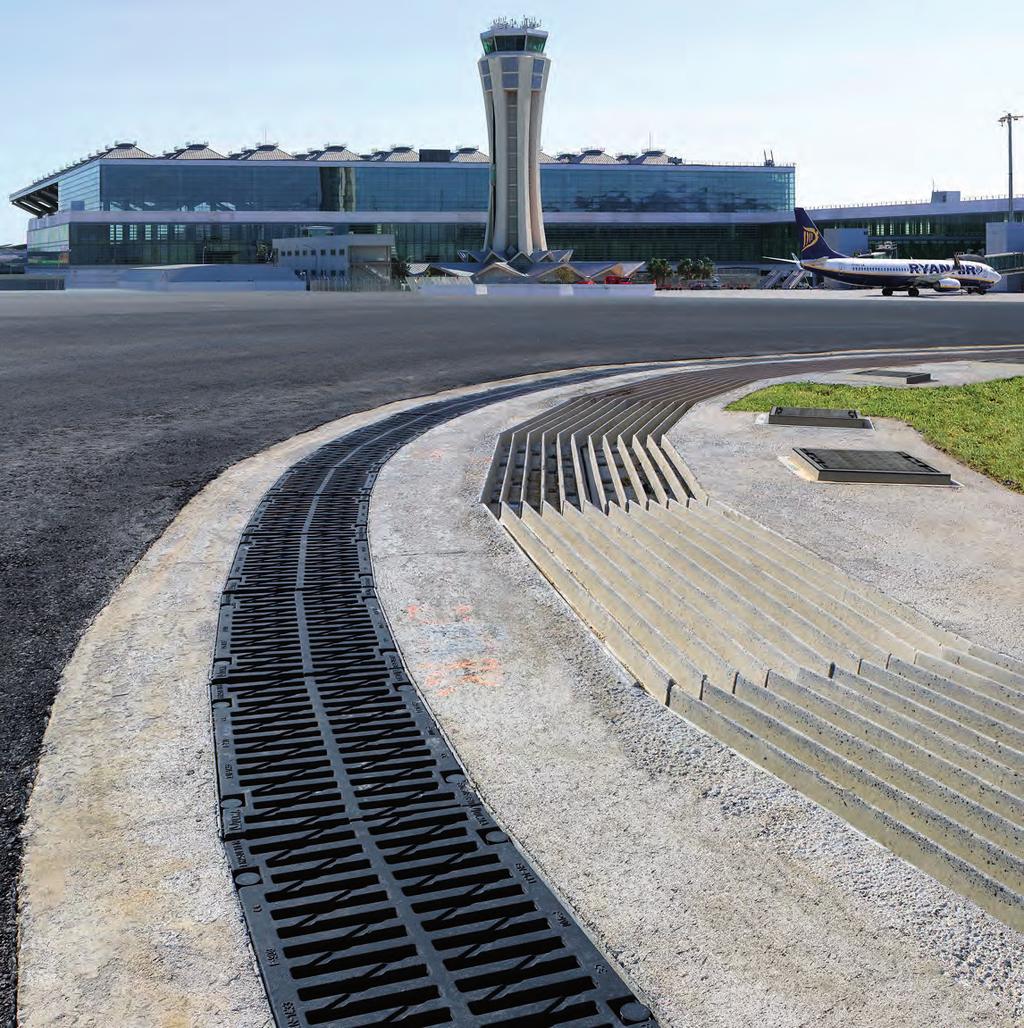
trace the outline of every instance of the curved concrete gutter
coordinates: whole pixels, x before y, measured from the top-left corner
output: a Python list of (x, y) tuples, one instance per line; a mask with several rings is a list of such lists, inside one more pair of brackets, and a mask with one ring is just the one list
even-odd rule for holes
[[(255, 1028), (271, 1023), (265, 997), (255, 969), (219, 839), (207, 682), (221, 591), (242, 529), (257, 502), (284, 470), (321, 445), (359, 426), (431, 400), (457, 396), (501, 385), (502, 381), (402, 401), (331, 422), (242, 461), (208, 484), (182, 511), (131, 572), (83, 636), (63, 675), (48, 727), (26, 825), (19, 922), (19, 1018), (21, 1025), (193, 1025)], [(557, 372), (515, 379), (520, 382), (558, 377)]]

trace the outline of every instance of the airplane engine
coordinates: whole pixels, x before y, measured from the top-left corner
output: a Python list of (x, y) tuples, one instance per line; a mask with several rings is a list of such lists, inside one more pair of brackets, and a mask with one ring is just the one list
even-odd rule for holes
[(961, 284), (959, 280), (954, 278), (945, 277), (940, 279), (936, 282), (934, 287), (937, 292), (955, 292), (961, 290)]

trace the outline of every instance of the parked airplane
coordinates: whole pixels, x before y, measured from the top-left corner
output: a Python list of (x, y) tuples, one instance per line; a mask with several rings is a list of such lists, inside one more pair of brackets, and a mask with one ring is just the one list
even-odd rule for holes
[(939, 292), (956, 292), (962, 289), (983, 295), (1000, 281), (1001, 275), (991, 267), (979, 261), (955, 257), (946, 260), (851, 257), (836, 252), (825, 241), (820, 231), (803, 208), (795, 208), (796, 222), (801, 231), (801, 248), (799, 258), (794, 255), (793, 259), (767, 258), (773, 261), (796, 264), (805, 270), (851, 285), (881, 287), (882, 295), (889, 296), (895, 291), (906, 290), (909, 296), (919, 296), (920, 287), (930, 287)]

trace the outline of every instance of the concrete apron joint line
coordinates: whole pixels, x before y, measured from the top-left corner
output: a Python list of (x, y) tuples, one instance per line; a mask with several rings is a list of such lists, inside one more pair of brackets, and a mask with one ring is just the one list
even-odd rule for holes
[[(225, 863), (214, 849), (214, 786), (208, 725), (196, 689), (214, 632), (217, 595), (229, 572), (237, 539), (256, 500), (284, 469), (340, 434), (423, 404), (423, 397), (344, 418), (280, 444), (225, 471), (187, 505), (122, 584), (83, 637), (65, 671), (51, 719), (27, 821), (21, 897), (19, 1018), (23, 1026), (98, 1020), (127, 1024), (190, 1022), (229, 1026), (264, 1025), (267, 1015), (235, 915)], [(762, 358), (689, 361), (691, 367), (720, 367)], [(564, 372), (527, 377), (556, 387)], [(619, 375), (641, 374), (652, 366), (616, 367)], [(477, 394), (479, 386), (441, 394), (450, 397)], [(807, 355), (776, 355), (780, 365)]]

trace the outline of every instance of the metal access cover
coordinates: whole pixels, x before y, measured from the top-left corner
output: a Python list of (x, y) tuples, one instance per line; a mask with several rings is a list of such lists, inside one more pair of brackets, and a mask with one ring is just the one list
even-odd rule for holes
[(870, 428), (870, 422), (855, 410), (847, 409), (837, 409), (773, 406), (768, 417), (768, 423), (774, 425), (846, 428)]
[(819, 481), (946, 485), (952, 485), (951, 476), (902, 451), (891, 451), (847, 449), (794, 448), (796, 455), (809, 466)]
[(931, 374), (926, 372), (909, 372), (904, 370), (890, 369), (869, 369), (856, 372), (854, 374), (868, 376), (897, 378), (903, 381), (907, 384), (915, 384), (932, 381)]
[[(655, 1027), (653, 1018), (490, 815), (406, 673), (377, 596), (366, 532), (371, 490), (380, 468), (395, 451), (433, 426), (492, 401), (551, 387), (542, 381), (422, 406), (353, 431), (313, 453), (286, 472), (264, 498), (245, 529), (223, 593), (211, 684), (223, 836), (234, 881), (277, 1025), (409, 1028), (440, 1026)], [(602, 377), (592, 372), (566, 376), (561, 383)]]

